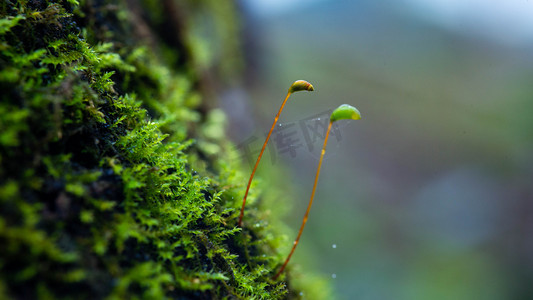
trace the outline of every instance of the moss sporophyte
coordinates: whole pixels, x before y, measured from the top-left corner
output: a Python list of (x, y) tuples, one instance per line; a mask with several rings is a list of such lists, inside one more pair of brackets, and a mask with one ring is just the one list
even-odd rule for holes
[(330, 131), (333, 123), (339, 120), (348, 119), (357, 120), (361, 118), (359, 111), (355, 107), (345, 104), (343, 104), (333, 111), (330, 117), (330, 122), (329, 122), (324, 141), (320, 157), (310, 198), (307, 209), (297, 236), (293, 244), (293, 246), (289, 254), (284, 263), (280, 269), (272, 278), (275, 279), (283, 272), (294, 252), (297, 246), (302, 233), (307, 221), (308, 217), (313, 201), (321, 167), (326, 148), (327, 143)]
[(314, 91), (313, 85), (308, 82), (304, 80), (297, 80), (291, 85), (285, 98), (277, 114), (274, 119), (272, 126), (266, 138), (256, 162), (253, 169), (249, 179), (243, 199), (238, 224), (239, 227), (242, 227), (242, 222), (244, 214), (244, 210), (248, 193), (255, 173), (259, 163), (261, 159), (267, 144), (278, 120), (281, 113), (287, 101), (292, 94), (292, 93), (300, 91)]

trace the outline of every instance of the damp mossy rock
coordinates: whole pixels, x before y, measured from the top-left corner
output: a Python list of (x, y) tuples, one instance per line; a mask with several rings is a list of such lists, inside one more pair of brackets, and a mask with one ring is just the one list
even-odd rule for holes
[(124, 0), (120, 1), (92, 0), (4, 0), (0, 7), (0, 299), (162, 299), (282, 299), (299, 297), (300, 292), (289, 286), (287, 277), (274, 281), (270, 278), (284, 256), (278, 252), (280, 240), (272, 224), (280, 222), (258, 209), (259, 191), (252, 195), (252, 205), (246, 209), (246, 225), (240, 229), (236, 224), (246, 176), (227, 139), (218, 129), (223, 127), (224, 115), (208, 102), (210, 86), (227, 82), (239, 71), (238, 15), (233, 1)]

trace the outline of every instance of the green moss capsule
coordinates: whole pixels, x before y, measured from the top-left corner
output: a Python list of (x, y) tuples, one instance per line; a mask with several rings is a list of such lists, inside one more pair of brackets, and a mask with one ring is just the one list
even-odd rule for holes
[(330, 118), (330, 121), (333, 122), (344, 119), (351, 119), (356, 120), (361, 119), (361, 115), (359, 111), (354, 107), (350, 105), (346, 104), (343, 104), (333, 111)]
[(284, 263), (279, 270), (273, 277), (274, 280), (278, 278), (279, 276), (284, 270), (291, 258), (298, 244), (309, 216), (310, 209), (311, 209), (316, 189), (323, 159), (326, 149), (328, 139), (331, 129), (333, 123), (338, 120), (347, 119), (352, 119), (356, 120), (361, 118), (359, 111), (355, 107), (345, 104), (343, 104), (333, 111), (330, 117), (330, 121), (327, 129), (321, 153), (310, 198), (307, 209), (302, 222), (301, 226), (290, 253), (289, 254)]

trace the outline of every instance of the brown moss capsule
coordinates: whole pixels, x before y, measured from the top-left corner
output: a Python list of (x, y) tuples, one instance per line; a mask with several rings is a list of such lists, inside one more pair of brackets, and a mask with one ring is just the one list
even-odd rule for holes
[(262, 147), (262, 148), (255, 164), (248, 182), (243, 200), (239, 218), (238, 222), (238, 226), (241, 227), (244, 214), (244, 210), (248, 193), (251, 185), (251, 183), (257, 168), (265, 149), (268, 141), (270, 137), (282, 111), (287, 101), (292, 93), (295, 92), (305, 90), (310, 91), (314, 91), (314, 87), (308, 82), (304, 80), (298, 80), (293, 83), (289, 89), (287, 94), (275, 118), (271, 128)]
[(308, 82), (304, 80), (298, 80), (294, 82), (289, 89), (289, 93), (294, 93), (294, 92), (306, 90), (307, 91), (314, 91), (314, 89), (313, 85)]

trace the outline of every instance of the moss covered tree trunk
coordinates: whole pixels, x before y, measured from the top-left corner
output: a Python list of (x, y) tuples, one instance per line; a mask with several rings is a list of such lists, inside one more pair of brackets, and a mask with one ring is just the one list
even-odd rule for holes
[(2, 0), (0, 8), (0, 298), (35, 299), (100, 299), (158, 298), (203, 299), (287, 298), (299, 293), (289, 292), (285, 282), (269, 279), (284, 257), (276, 251), (277, 241), (268, 222), (274, 222), (252, 204), (247, 211), (247, 223), (255, 226), (237, 228), (236, 223), (246, 174), (241, 173), (240, 163), (229, 159), (232, 154), (225, 137), (218, 129), (223, 127), (224, 116), (207, 101), (212, 86), (229, 82), (239, 71), (238, 17), (232, 1), (125, 0), (121, 1), (84, 0)]

